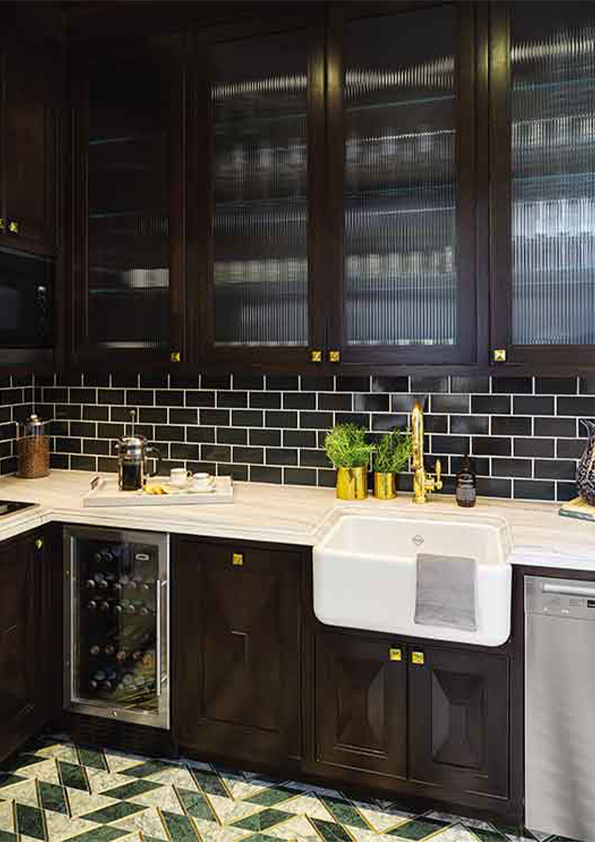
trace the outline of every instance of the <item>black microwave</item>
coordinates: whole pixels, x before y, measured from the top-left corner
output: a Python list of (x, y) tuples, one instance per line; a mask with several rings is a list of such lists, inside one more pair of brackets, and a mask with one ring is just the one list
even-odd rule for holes
[(6, 249), (0, 249), (0, 349), (40, 349), (51, 348), (53, 343), (53, 285), (54, 265), (52, 260), (32, 255), (26, 255)]

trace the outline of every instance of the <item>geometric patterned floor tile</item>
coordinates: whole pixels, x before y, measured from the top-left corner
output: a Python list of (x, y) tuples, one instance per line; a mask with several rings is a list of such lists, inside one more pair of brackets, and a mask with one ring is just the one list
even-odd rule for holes
[(573, 842), (547, 833), (532, 833), (524, 828), (505, 826), (437, 811), (412, 812), (409, 806), (390, 799), (354, 800), (336, 790), (202, 762), (158, 760), (107, 749), (75, 745), (66, 737), (32, 740), (21, 753), (0, 768), (0, 842), (401, 842), (543, 842)]

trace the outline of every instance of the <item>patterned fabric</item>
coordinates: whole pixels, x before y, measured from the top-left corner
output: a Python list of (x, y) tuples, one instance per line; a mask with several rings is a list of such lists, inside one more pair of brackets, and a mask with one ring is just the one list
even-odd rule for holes
[(277, 842), (397, 842), (402, 839), (417, 842), (433, 837), (438, 842), (546, 842), (559, 842), (560, 838), (436, 812), (417, 815), (390, 800), (357, 801), (346, 797), (339, 792), (294, 781), (275, 780), (255, 774), (192, 761), (169, 762), (80, 746), (64, 739), (39, 739), (0, 769), (0, 842), (113, 842)]

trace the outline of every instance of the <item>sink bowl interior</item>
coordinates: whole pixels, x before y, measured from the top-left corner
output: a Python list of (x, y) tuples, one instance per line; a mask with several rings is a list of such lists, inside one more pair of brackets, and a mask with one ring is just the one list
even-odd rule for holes
[(473, 558), (483, 564), (494, 564), (503, 563), (508, 552), (506, 538), (501, 525), (490, 522), (467, 522), (454, 518), (404, 517), (392, 518), (357, 515), (344, 515), (330, 531), (323, 543), (326, 548), (334, 551), (393, 559), (397, 556), (416, 557), (419, 552), (468, 557)]
[[(499, 646), (508, 639), (510, 632), (511, 570), (507, 560), (511, 548), (506, 524), (495, 518), (420, 515), (388, 516), (349, 513), (338, 515), (313, 552), (314, 611), (319, 620), (328, 625), (488, 646)], [(415, 624), (417, 556), (420, 552), (447, 556), (476, 559), (475, 596), (477, 631), (468, 631), (447, 627)]]

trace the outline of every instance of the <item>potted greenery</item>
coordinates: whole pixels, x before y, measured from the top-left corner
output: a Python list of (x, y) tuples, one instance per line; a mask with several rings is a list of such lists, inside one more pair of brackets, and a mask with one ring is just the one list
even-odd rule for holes
[(356, 500), (366, 499), (367, 494), (367, 473), (371, 456), (375, 450), (375, 446), (367, 441), (366, 431), (354, 424), (349, 423), (336, 425), (326, 436), (325, 441), (326, 454), (337, 470), (337, 479), (336, 494), (339, 499)]
[(376, 449), (373, 466), (374, 476), (374, 497), (381, 499), (392, 499), (396, 496), (395, 475), (405, 467), (411, 454), (411, 434), (399, 431), (394, 431), (384, 435)]

